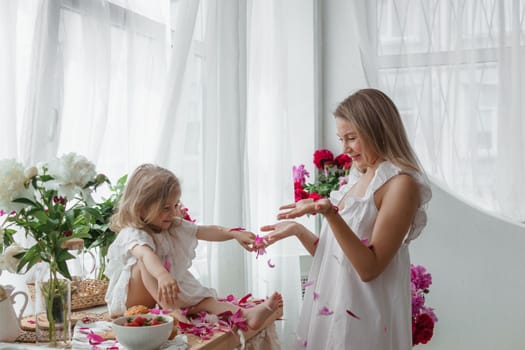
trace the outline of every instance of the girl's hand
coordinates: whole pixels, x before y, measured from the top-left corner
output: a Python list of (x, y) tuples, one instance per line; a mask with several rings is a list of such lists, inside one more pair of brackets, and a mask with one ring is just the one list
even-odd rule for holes
[(158, 285), (157, 289), (158, 293), (158, 297), (160, 300), (164, 300), (169, 304), (173, 304), (178, 297), (178, 293), (180, 292), (177, 281), (173, 277), (167, 270), (166, 272), (161, 274), (161, 275), (158, 279)]
[(253, 244), (254, 244), (256, 236), (255, 234), (249, 231), (231, 231), (233, 236), (241, 246), (245, 249), (250, 252), (254, 250)]
[(266, 225), (261, 227), (260, 230), (264, 232), (271, 232), (264, 237), (268, 246), (280, 240), (290, 236), (298, 235), (302, 226), (302, 225), (292, 221), (286, 221), (271, 225)]
[(290, 219), (300, 217), (306, 214), (315, 214), (317, 213), (324, 214), (333, 207), (330, 201), (326, 198), (315, 201), (309, 198), (310, 199), (304, 199), (294, 203), (282, 206), (278, 210), (285, 210), (277, 215), (277, 220)]

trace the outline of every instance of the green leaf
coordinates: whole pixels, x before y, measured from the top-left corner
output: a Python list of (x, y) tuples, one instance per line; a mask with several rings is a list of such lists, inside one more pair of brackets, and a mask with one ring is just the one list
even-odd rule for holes
[(27, 198), (21, 197), (22, 198), (17, 198), (13, 200), (11, 202), (24, 204), (37, 207), (42, 207), (40, 204)]

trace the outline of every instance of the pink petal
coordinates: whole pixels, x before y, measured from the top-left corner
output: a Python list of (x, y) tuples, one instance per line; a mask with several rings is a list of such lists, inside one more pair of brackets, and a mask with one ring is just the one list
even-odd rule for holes
[(171, 271), (171, 262), (167, 259), (165, 259), (163, 263), (164, 268), (169, 272)]
[(232, 228), (228, 231), (245, 231), (246, 229), (242, 227), (234, 227), (236, 228)]
[(302, 284), (304, 285), (301, 286), (305, 287), (305, 288), (310, 286), (314, 284), (316, 282), (314, 281), (308, 281)]
[(105, 339), (101, 336), (92, 332), (87, 335), (87, 339), (88, 339), (90, 345), (97, 345), (103, 343)]
[(319, 311), (320, 316), (321, 315), (328, 316), (333, 314), (333, 311), (332, 311), (326, 307), (322, 307)]
[(265, 248), (267, 244), (267, 242), (266, 238), (256, 235), (255, 241), (253, 245), (256, 249), (257, 254), (256, 257), (257, 258), (261, 255), (262, 255), (266, 254), (266, 250)]
[(275, 264), (272, 264), (271, 259), (268, 259), (267, 263), (270, 268), (274, 268), (275, 266)]
[(347, 309), (346, 311), (347, 313), (348, 314), (353, 317), (357, 319), (360, 319), (360, 317), (355, 314), (351, 311)]
[(238, 303), (239, 305), (246, 302), (252, 295), (253, 294), (249, 293), (247, 294), (238, 301)]
[(313, 292), (313, 300), (317, 300), (319, 298), (319, 294), (315, 292)]
[(30, 324), (35, 324), (35, 320), (31, 319), (30, 319), (26, 321)]
[(369, 239), (368, 238), (364, 238), (360, 240), (362, 241), (361, 242), (366, 245), (368, 245)]

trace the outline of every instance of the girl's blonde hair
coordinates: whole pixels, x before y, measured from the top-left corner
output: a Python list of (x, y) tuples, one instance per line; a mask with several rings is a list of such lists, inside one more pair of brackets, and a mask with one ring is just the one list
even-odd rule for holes
[(380, 91), (375, 89), (362, 89), (351, 95), (341, 102), (334, 113), (335, 117), (343, 118), (351, 122), (355, 127), (359, 135), (368, 146), (373, 148), (379, 156), (405, 170), (422, 171), (416, 156), (408, 140), (404, 126), (397, 108), (393, 102), (387, 95)]
[(165, 205), (167, 201), (175, 196), (180, 196), (181, 192), (180, 182), (176, 176), (170, 171), (164, 168), (151, 164), (142, 164), (136, 168), (127, 183), (124, 191), (120, 200), (116, 211), (112, 216), (110, 222), (110, 229), (116, 233), (126, 227), (132, 227), (144, 230), (148, 232), (153, 232), (149, 224)]

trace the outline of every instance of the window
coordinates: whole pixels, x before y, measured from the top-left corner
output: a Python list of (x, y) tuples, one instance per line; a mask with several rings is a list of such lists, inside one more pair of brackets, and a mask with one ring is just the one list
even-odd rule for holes
[[(503, 209), (502, 202), (509, 203), (508, 198), (503, 198), (495, 188), (497, 169), (502, 167), (502, 152), (520, 139), (521, 135), (508, 136), (509, 140), (500, 138), (505, 131), (501, 126), (509, 120), (507, 105), (519, 105), (519, 98), (511, 100), (510, 88), (517, 86), (511, 79), (519, 79), (519, 62), (523, 62), (523, 49), (525, 45), (525, 2), (521, 0), (488, 1), (410, 1), (378, 0), (367, 3), (369, 21), (375, 54), (377, 58), (377, 85), (391, 96), (397, 105), (403, 118), (411, 141), (425, 169), (430, 176), (470, 202), (502, 215), (525, 217), (518, 202), (513, 202), (514, 209)], [(517, 74), (516, 78), (506, 73), (509, 64), (513, 64)]]

